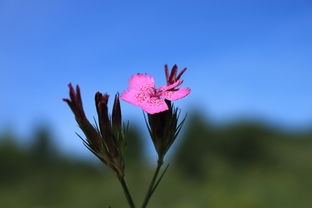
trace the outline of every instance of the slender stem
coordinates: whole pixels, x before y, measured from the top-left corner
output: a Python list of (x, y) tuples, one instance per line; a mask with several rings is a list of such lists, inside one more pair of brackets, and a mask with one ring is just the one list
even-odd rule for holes
[(149, 201), (153, 193), (154, 186), (159, 173), (161, 167), (163, 163), (163, 160), (158, 160), (158, 162), (157, 167), (155, 171), (152, 179), (147, 192), (143, 203), (142, 206), (142, 208), (146, 208)]
[(128, 188), (125, 180), (123, 176), (118, 176), (118, 178), (121, 184), (126, 198), (130, 207), (131, 208), (135, 208), (135, 206), (132, 198)]

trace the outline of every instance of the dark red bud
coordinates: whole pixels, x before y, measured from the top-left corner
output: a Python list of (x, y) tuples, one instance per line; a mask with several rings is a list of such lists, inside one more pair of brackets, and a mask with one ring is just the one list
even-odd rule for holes
[(69, 94), (70, 98), (70, 99), (65, 98), (65, 99), (62, 100), (67, 103), (75, 115), (76, 119), (81, 120), (85, 120), (86, 118), (85, 114), (83, 110), (83, 107), (80, 93), (80, 89), (78, 85), (76, 87), (76, 93), (71, 83), (69, 83), (68, 86), (70, 90)]
[(187, 69), (188, 68), (184, 68), (178, 75), (176, 78), (176, 81), (180, 79), (183, 74)]
[(122, 122), (121, 110), (119, 98), (119, 94), (116, 94), (115, 97), (113, 109), (112, 114), (112, 126), (114, 130), (117, 130), (121, 128)]
[(73, 87), (71, 83), (69, 83), (68, 86), (70, 90), (70, 97), (73, 103), (74, 102), (75, 103), (76, 94)]
[(108, 103), (109, 95), (108, 94), (104, 94), (101, 101), (102, 104), (107, 105)]
[(112, 134), (111, 130), (111, 126), (108, 114), (108, 109), (107, 104), (109, 97), (108, 93), (103, 96), (100, 92), (97, 92), (95, 96), (96, 108), (97, 109), (99, 125), (101, 133), (104, 138), (110, 138)]
[(67, 103), (71, 109), (75, 116), (77, 122), (82, 130), (86, 136), (89, 143), (90, 148), (91, 148), (95, 151), (99, 150), (101, 145), (100, 142), (99, 137), (96, 131), (87, 119), (84, 112), (81, 98), (80, 89), (78, 85), (76, 87), (76, 93), (71, 83), (69, 83), (68, 86), (70, 90), (70, 99), (66, 98), (62, 100)]
[(174, 83), (176, 79), (177, 70), (178, 68), (176, 64), (175, 64), (172, 69), (170, 74), (169, 79), (170, 84)]
[(164, 67), (165, 71), (166, 78), (167, 82), (168, 85), (169, 83), (169, 71), (167, 63)]

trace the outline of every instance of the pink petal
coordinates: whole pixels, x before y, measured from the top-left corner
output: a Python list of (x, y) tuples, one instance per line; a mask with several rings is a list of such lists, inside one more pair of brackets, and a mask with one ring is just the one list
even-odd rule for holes
[(127, 90), (129, 91), (125, 91), (121, 94), (120, 98), (125, 101), (132, 104), (137, 106), (141, 106), (141, 102), (138, 101), (137, 98), (138, 91), (134, 90)]
[(140, 90), (143, 88), (155, 88), (154, 78), (153, 77), (148, 75), (149, 74), (135, 74), (137, 75), (133, 75), (129, 81), (129, 85), (131, 89)]
[(141, 74), (137, 74), (137, 75), (132, 76), (130, 80), (129, 81), (129, 86), (130, 86), (128, 90), (122, 93), (120, 98), (125, 101), (135, 105), (138, 106), (142, 106), (143, 103), (148, 99), (150, 99), (150, 93), (155, 89), (154, 78), (146, 74), (145, 75)]
[(151, 114), (159, 113), (165, 111), (169, 109), (166, 103), (163, 99), (156, 97), (151, 97), (150, 99), (145, 102), (142, 106), (142, 109), (148, 113)]
[(170, 90), (181, 85), (183, 82), (183, 80), (179, 80), (170, 85), (166, 85), (159, 88), (159, 91), (163, 91)]
[(180, 89), (165, 91), (161, 93), (161, 97), (162, 97), (168, 100), (173, 101), (180, 99), (188, 95), (191, 91), (191, 89), (187, 88), (178, 88)]

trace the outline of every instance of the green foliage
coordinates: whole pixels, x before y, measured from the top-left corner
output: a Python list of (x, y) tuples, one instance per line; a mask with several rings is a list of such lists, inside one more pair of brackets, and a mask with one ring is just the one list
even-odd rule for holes
[[(150, 208), (162, 207), (179, 208), (199, 207), (224, 208), (231, 207), (236, 208), (291, 208), (295, 207), (308, 208), (312, 205), (311, 192), (312, 183), (310, 179), (312, 172), (312, 131), (283, 131), (269, 126), (260, 122), (251, 121), (237, 122), (225, 125), (219, 126), (205, 120), (199, 115), (193, 115), (185, 124), (185, 132), (180, 144), (174, 153), (169, 169), (149, 204)], [(100, 164), (66, 157), (58, 152), (53, 145), (53, 137), (46, 127), (36, 130), (30, 146), (20, 145), (13, 134), (0, 134), (0, 201), (1, 207), (19, 208), (32, 208), (36, 207), (55, 208), (80, 208), (91, 207), (115, 208), (128, 207), (122, 194), (120, 186), (113, 173)], [(140, 170), (136, 164), (143, 165), (146, 160), (142, 159), (143, 151), (141, 136), (135, 128), (129, 128), (126, 163), (126, 176), (135, 201), (142, 201), (148, 183), (153, 172), (148, 164)]]

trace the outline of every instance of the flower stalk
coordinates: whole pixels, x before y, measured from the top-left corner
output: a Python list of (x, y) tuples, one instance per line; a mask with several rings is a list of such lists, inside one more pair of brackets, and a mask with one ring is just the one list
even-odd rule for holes
[(125, 180), (124, 177), (117, 176), (120, 183), (122, 187), (123, 191), (128, 203), (130, 208), (135, 208), (135, 204), (134, 203), (131, 195)]
[(155, 186), (156, 180), (157, 179), (161, 168), (163, 164), (163, 161), (162, 160), (158, 160), (156, 169), (155, 170), (153, 177), (151, 181), (145, 197), (143, 203), (141, 207), (144, 208), (146, 208), (150, 199), (156, 188)]
[[(143, 203), (141, 208), (146, 208), (147, 205), (150, 199), (157, 187), (165, 173), (168, 167), (164, 171), (162, 175), (158, 178), (159, 173), (164, 161), (164, 157), (174, 142), (180, 132), (186, 118), (186, 116), (179, 124), (178, 122), (180, 114), (180, 110), (174, 107), (170, 99), (165, 99), (165, 102), (168, 107), (168, 110), (155, 114), (147, 113), (147, 119), (144, 113), (145, 121), (148, 129), (156, 151), (158, 155), (158, 161), (156, 169), (153, 177), (150, 184)], [(183, 83), (179, 80), (184, 72), (186, 71), (186, 67), (177, 75), (178, 66), (174, 65), (170, 73), (166, 64), (165, 66), (165, 72), (167, 83), (167, 87), (169, 87), (167, 93), (172, 94), (176, 93), (180, 91), (185, 92), (190, 92), (190, 90), (183, 90), (183, 88), (175, 89), (175, 83)], [(182, 93), (183, 97), (186, 95)]]

